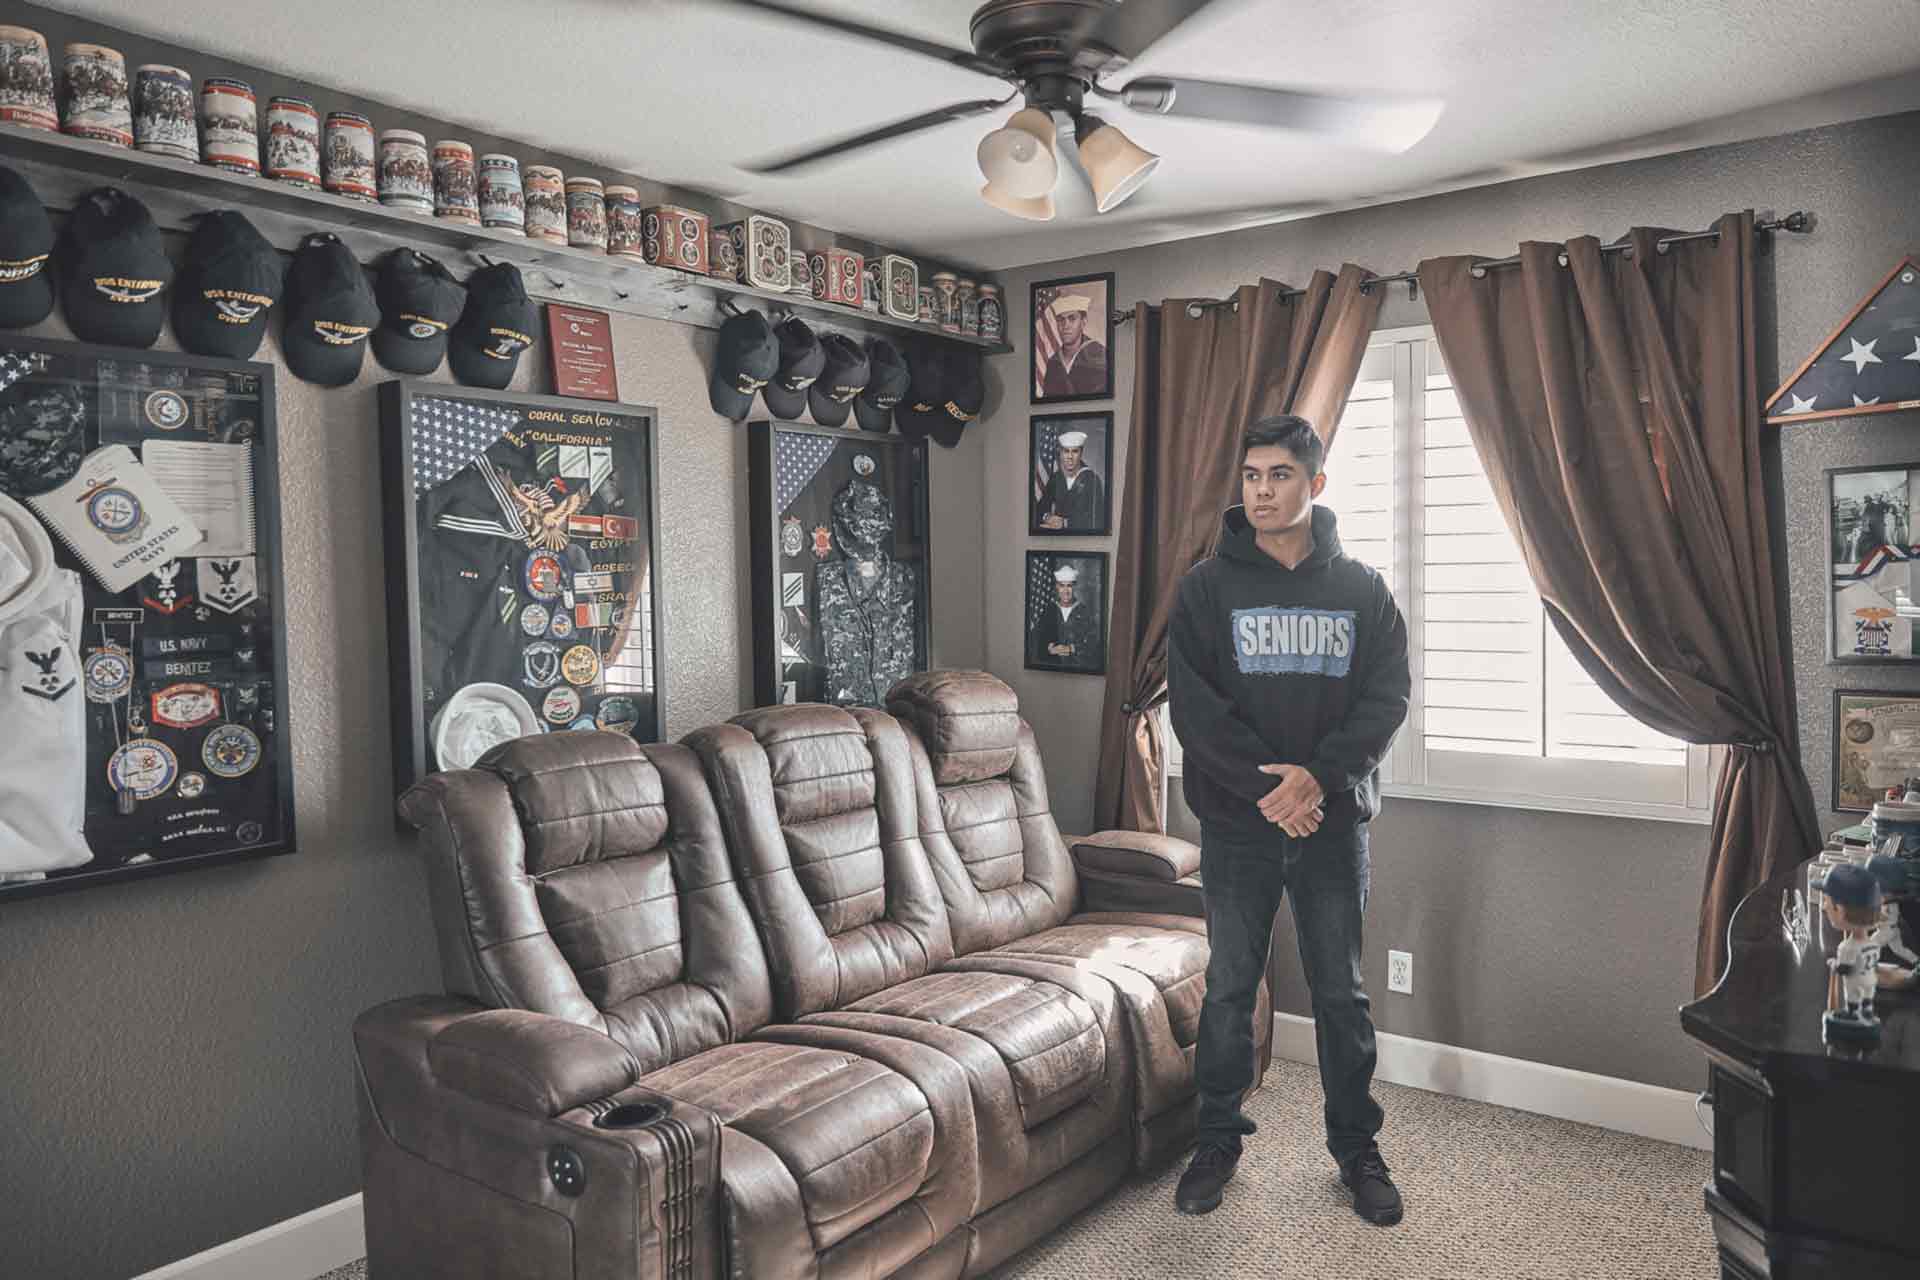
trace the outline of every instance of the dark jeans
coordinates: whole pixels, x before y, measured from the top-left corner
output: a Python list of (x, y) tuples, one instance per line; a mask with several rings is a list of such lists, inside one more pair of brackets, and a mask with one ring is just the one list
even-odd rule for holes
[(1372, 1147), (1384, 1114), (1369, 1092), (1376, 1062), (1375, 1036), (1361, 974), (1362, 922), (1369, 881), (1368, 835), (1364, 825), (1355, 831), (1321, 831), (1301, 841), (1275, 829), (1257, 837), (1205, 828), (1202, 834), (1202, 881), (1211, 955), (1196, 1048), (1196, 1080), (1199, 1092), (1198, 1140), (1240, 1152), (1242, 1137), (1257, 1128), (1240, 1107), (1255, 1075), (1253, 1020), (1258, 985), (1265, 971), (1276, 912), (1290, 889), (1302, 968), (1311, 992), (1329, 1152), (1341, 1164)]

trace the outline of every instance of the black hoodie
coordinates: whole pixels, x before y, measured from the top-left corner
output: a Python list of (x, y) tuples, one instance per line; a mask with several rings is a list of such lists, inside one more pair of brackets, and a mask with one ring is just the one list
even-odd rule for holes
[(1184, 793), (1201, 822), (1250, 834), (1278, 831), (1260, 815), (1256, 802), (1280, 781), (1258, 770), (1268, 763), (1305, 765), (1325, 791), (1323, 830), (1347, 830), (1375, 816), (1379, 806), (1376, 770), (1407, 713), (1410, 689), (1406, 625), (1385, 583), (1374, 570), (1342, 553), (1333, 512), (1317, 505), (1311, 511), (1312, 551), (1290, 570), (1259, 549), (1242, 507), (1227, 510), (1218, 552), (1183, 576), (1169, 627), (1168, 681), (1173, 725), (1185, 755)]

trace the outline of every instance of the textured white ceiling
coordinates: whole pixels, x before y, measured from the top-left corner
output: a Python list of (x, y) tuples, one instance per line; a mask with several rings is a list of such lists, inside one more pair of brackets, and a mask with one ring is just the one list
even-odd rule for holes
[[(1108, 112), (1138, 143), (1166, 157), (1147, 189), (1117, 211), (1098, 217), (1070, 172), (1062, 175), (1058, 221), (1024, 224), (980, 203), (973, 149), (997, 116), (959, 122), (789, 177), (754, 177), (735, 166), (957, 100), (1003, 96), (1001, 82), (904, 53), (702, 0), (477, 0), (437, 5), (361, 0), (240, 5), (227, 0), (59, 0), (57, 8), (884, 242), (990, 267), (1021, 265), (1574, 167), (1920, 107), (1920, 3), (1903, 0), (1223, 0), (1173, 33), (1127, 74), (1180, 74), (1331, 90), (1439, 95), (1449, 106), (1435, 132), (1401, 157), (1337, 150), (1285, 134)], [(819, 8), (964, 47), (972, 5), (964, 0), (811, 0)]]

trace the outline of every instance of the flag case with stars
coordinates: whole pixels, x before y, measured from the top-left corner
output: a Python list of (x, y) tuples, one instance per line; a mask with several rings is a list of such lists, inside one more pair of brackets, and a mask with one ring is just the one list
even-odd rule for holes
[(657, 569), (657, 414), (652, 408), (488, 391), (437, 383), (393, 381), (380, 386), (395, 781), (402, 790), (430, 772), (469, 765), (492, 743), (528, 733), (610, 729), (652, 742), (660, 736), (662, 604)]
[[(273, 369), (268, 365), (8, 335), (0, 340), (0, 491), (50, 535), (51, 566), (0, 574), (0, 710), (9, 726), (0, 743), (0, 901), (294, 851), (295, 847)], [(67, 540), (82, 525), (132, 554), (187, 525), (193, 543), (120, 591), (109, 591)], [(138, 496), (157, 490), (169, 501), (148, 506)], [(32, 602), (57, 598), (63, 583), (69, 592), (55, 609)], [(130, 473), (91, 478), (107, 463)]]
[(897, 435), (756, 420), (748, 425), (754, 693), (756, 705), (801, 702), (880, 706), (893, 681), (930, 666), (930, 542), (927, 445)]

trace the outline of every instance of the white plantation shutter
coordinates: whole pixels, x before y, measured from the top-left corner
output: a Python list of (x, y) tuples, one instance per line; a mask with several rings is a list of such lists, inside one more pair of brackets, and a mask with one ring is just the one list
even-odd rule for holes
[(1365, 356), (1326, 463), (1327, 483), (1318, 501), (1338, 516), (1338, 530), (1345, 552), (1380, 571), (1390, 587), (1394, 584), (1395, 510), (1395, 389), (1390, 348), (1374, 348)]

